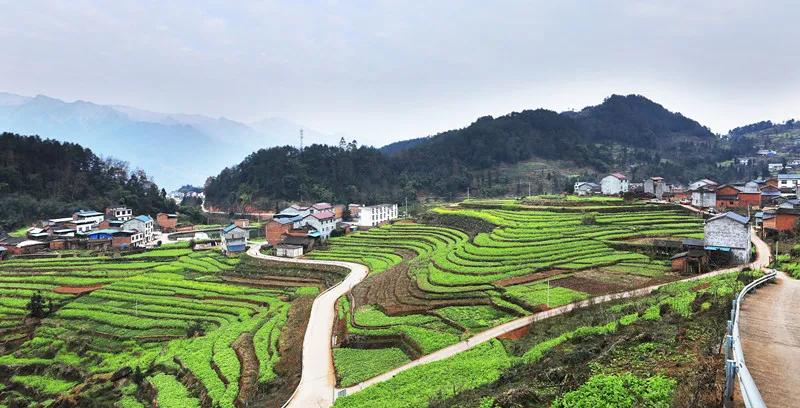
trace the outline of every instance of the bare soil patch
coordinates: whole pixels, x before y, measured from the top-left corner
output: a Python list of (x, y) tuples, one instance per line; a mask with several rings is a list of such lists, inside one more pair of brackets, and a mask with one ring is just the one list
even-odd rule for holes
[(560, 269), (553, 269), (555, 270), (544, 271), (526, 275), (503, 279), (492, 283), (501, 286), (507, 286), (525, 283), (538, 280), (565, 273), (571, 272), (570, 270)]
[(62, 286), (51, 290), (56, 293), (71, 294), (81, 294), (91, 292), (101, 288), (105, 285), (99, 284), (100, 285), (82, 286)]
[(572, 276), (551, 281), (551, 285), (569, 289), (594, 295), (597, 295), (621, 291), (625, 288), (616, 284), (578, 276)]

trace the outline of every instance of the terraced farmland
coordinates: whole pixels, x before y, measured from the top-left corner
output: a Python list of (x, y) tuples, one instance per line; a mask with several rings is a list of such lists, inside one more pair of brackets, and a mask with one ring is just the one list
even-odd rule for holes
[(330, 249), (314, 251), (309, 258), (359, 262), (372, 268), (372, 276), (353, 289), (351, 298), (341, 300), (339, 333), (343, 348), (401, 348), (412, 359), (434, 351), (516, 317), (594, 296), (676, 279), (665, 262), (635, 251), (646, 246), (633, 241), (647, 237), (702, 237), (702, 221), (669, 206), (592, 206), (592, 221), (586, 222), (585, 207), (561, 208), (498, 208), (484, 209), (453, 207), (435, 209), (441, 215), (478, 218), (498, 226), (490, 232), (470, 233), (440, 226), (405, 223), (398, 223), (330, 240)]
[[(0, 406), (18, 406), (36, 402), (64, 400), (80, 405), (104, 401), (126, 407), (148, 406), (154, 397), (161, 407), (219, 406), (234, 407), (235, 402), (270, 401), (270, 390), (283, 389), (271, 405), (280, 405), (292, 391), (300, 366), (288, 367), (299, 362), (299, 349), (288, 350), (295, 362), (280, 367), (282, 357), (301, 334), (310, 303), (318, 291), (317, 287), (288, 287), (303, 279), (274, 277), (262, 280), (265, 270), (236, 258), (228, 258), (212, 251), (194, 252), (190, 249), (173, 247), (120, 258), (88, 257), (36, 259), (11, 259), (0, 264), (0, 385)], [(45, 299), (45, 310), (54, 309), (43, 319), (29, 318), (26, 306), (35, 292), (40, 292)], [(294, 332), (294, 338), (285, 338), (284, 327)], [(298, 304), (304, 304), (305, 312), (296, 310)], [(313, 284), (314, 280), (306, 278), (304, 285)], [(290, 329), (286, 324), (289, 319), (295, 319)]]

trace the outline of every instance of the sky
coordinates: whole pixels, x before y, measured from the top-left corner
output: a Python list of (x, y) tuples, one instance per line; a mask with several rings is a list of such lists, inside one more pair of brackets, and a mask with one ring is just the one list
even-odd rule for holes
[(364, 0), (224, 1), (182, 0), (160, 1), (36, 1), (0, 0), (0, 91), (29, 95), (43, 94), (68, 101), (86, 100), (101, 104), (121, 104), (161, 112), (193, 113), (248, 122), (279, 116), (329, 134), (343, 133), (365, 144), (379, 145), (467, 126), (479, 117), (541, 107), (561, 111), (599, 104), (610, 94), (641, 94), (724, 134), (732, 127), (763, 120), (781, 121), (800, 117), (800, 24), (796, 23), (800, 2), (735, 0), (663, 1)]

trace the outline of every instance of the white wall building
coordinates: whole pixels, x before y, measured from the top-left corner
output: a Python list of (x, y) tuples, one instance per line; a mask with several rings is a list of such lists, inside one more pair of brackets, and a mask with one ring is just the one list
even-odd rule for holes
[(112, 217), (116, 220), (126, 221), (132, 218), (132, 209), (122, 206), (120, 207), (111, 207), (106, 209), (106, 214)]
[(630, 191), (629, 190), (629, 181), (626, 176), (619, 173), (614, 173), (607, 176), (602, 179), (600, 184), (602, 194), (607, 195), (615, 195)]
[(377, 205), (361, 207), (360, 216), (358, 223), (358, 226), (365, 227), (370, 227), (379, 225), (390, 220), (398, 218), (398, 211), (397, 204), (381, 204)]
[(695, 207), (702, 208), (712, 208), (716, 206), (716, 192), (705, 188), (700, 188), (692, 191), (692, 201), (691, 205)]
[(307, 225), (316, 229), (321, 235), (322, 239), (327, 239), (336, 227), (337, 220), (334, 213), (330, 211), (324, 211), (310, 214), (303, 218), (300, 223), (301, 226)]
[[(154, 240), (154, 224), (153, 219), (147, 216), (140, 215), (125, 221), (122, 226), (123, 230), (138, 230), (142, 235), (141, 241), (146, 244)], [(134, 239), (132, 236), (132, 246)]]
[(779, 174), (778, 176), (779, 188), (788, 188), (795, 189), (800, 183), (800, 174)]
[(91, 210), (81, 210), (73, 213), (73, 219), (76, 220), (83, 221), (85, 220), (92, 221), (95, 225), (104, 220), (106, 214)]
[(281, 244), (276, 246), (276, 256), (283, 257), (292, 258), (296, 258), (303, 255), (303, 247), (298, 245), (285, 245)]

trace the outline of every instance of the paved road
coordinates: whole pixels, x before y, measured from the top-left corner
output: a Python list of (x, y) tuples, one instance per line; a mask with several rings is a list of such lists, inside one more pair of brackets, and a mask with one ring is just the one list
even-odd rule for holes
[(332, 344), (333, 326), (336, 313), (336, 301), (364, 279), (369, 273), (368, 268), (360, 264), (345, 262), (308, 260), (304, 259), (290, 259), (264, 255), (260, 253), (260, 249), (263, 244), (255, 244), (247, 251), (248, 255), (258, 258), (276, 261), (303, 264), (320, 264), (340, 266), (351, 270), (350, 274), (340, 283), (321, 293), (312, 304), (312, 309), (304, 339), (302, 353), (302, 373), (300, 382), (294, 394), (285, 407), (298, 408), (330, 407), (333, 402), (336, 382), (332, 355)]
[(797, 313), (800, 309), (800, 281), (791, 278), (779, 271), (776, 285), (766, 285), (747, 296), (740, 306), (740, 337), (747, 367), (764, 401), (769, 408), (794, 408), (800, 406), (800, 364), (800, 318)]
[[(660, 287), (667, 284), (662, 284), (604, 296), (597, 297), (566, 305), (528, 316), (506, 323), (478, 334), (465, 341), (460, 342), (422, 357), (388, 372), (372, 378), (356, 385), (345, 389), (348, 395), (361, 390), (368, 386), (391, 379), (397, 374), (416, 366), (448, 358), (478, 345), (489, 341), (503, 334), (529, 325), (534, 322), (567, 313), (574, 309), (618, 299), (643, 296), (651, 293)], [(754, 268), (766, 267), (770, 262), (769, 246), (759, 238), (753, 231), (751, 236), (756, 248), (758, 255), (755, 261), (747, 266)], [(712, 272), (687, 278), (681, 281), (692, 281), (740, 270), (744, 267), (742, 266)]]

